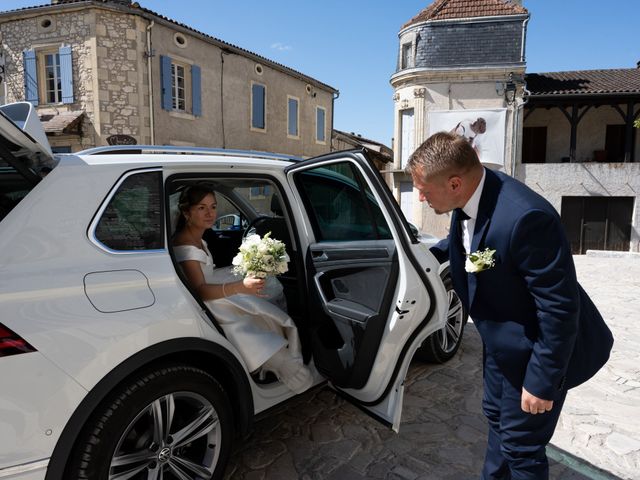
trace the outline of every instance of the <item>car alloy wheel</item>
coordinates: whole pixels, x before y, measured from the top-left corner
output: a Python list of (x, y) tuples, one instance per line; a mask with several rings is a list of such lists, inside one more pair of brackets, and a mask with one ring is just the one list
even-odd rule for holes
[(78, 440), (80, 454), (70, 463), (69, 478), (104, 480), (151, 480), (216, 479), (221, 478), (229, 456), (233, 432), (230, 403), (219, 383), (206, 372), (189, 366), (176, 365), (152, 370), (123, 384), (95, 412)]
[(151, 403), (127, 426), (113, 454), (109, 469), (109, 479), (134, 478), (137, 473), (145, 473), (148, 478), (166, 478), (169, 472), (178, 478), (211, 478), (218, 459), (221, 436), (217, 412), (210, 401), (200, 395), (187, 392), (177, 392), (160, 397)]
[(455, 354), (459, 348), (462, 342), (464, 327), (467, 321), (467, 313), (460, 299), (454, 289), (448, 270), (443, 273), (443, 283), (447, 291), (448, 305), (447, 317), (445, 326), (428, 337), (416, 353), (416, 358), (425, 361), (435, 363), (443, 363), (451, 359)]

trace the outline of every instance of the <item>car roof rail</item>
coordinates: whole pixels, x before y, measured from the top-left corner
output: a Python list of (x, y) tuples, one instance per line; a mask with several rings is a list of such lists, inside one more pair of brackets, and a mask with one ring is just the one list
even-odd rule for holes
[(205, 155), (216, 155), (231, 156), (249, 158), (266, 158), (271, 159), (292, 161), (301, 160), (301, 158), (288, 155), (256, 151), (198, 147), (143, 145), (116, 145), (112, 146), (100, 146), (77, 152), (74, 155), (106, 155), (111, 154), (116, 155), (123, 154), (162, 154)]

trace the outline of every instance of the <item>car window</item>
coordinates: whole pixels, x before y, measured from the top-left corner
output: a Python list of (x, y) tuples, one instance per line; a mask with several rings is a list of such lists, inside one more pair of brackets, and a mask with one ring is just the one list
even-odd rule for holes
[(298, 179), (299, 189), (304, 201), (318, 241), (343, 241), (381, 239), (391, 239), (390, 229), (376, 200), (360, 172), (348, 161), (307, 170), (300, 173)]
[(164, 240), (162, 230), (161, 185), (162, 179), (161, 172), (145, 172), (131, 175), (124, 180), (104, 211), (96, 227), (95, 234), (96, 239), (110, 249), (120, 251), (160, 249), (164, 248)]
[(242, 197), (253, 209), (258, 216), (266, 215), (269, 216), (273, 216), (274, 214), (272, 210), (272, 199), (275, 190), (272, 184), (267, 180), (261, 179), (252, 180), (249, 185), (238, 186), (235, 190), (236, 194)]
[(243, 230), (247, 228), (248, 222), (245, 216), (225, 197), (219, 193), (216, 195), (217, 205), (217, 218), (212, 228), (217, 231), (239, 230)]
[(33, 184), (24, 179), (13, 167), (0, 163), (0, 221), (32, 190)]

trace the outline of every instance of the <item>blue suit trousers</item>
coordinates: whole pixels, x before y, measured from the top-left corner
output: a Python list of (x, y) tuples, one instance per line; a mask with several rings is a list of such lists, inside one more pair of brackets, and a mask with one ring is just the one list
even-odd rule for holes
[(483, 410), (489, 424), (488, 445), (481, 479), (486, 480), (547, 480), (549, 475), (549, 467), (545, 449), (553, 434), (566, 396), (566, 389), (555, 398), (552, 410), (542, 414), (532, 414), (524, 412), (521, 408), (522, 385), (513, 386), (503, 375), (492, 356), (485, 353), (483, 370), (484, 380)]

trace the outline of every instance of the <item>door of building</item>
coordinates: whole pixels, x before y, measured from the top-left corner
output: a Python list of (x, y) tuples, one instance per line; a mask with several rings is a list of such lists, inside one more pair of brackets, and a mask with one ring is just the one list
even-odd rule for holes
[(633, 213), (634, 197), (562, 197), (561, 217), (573, 254), (584, 254), (588, 249), (597, 250), (629, 251), (630, 245), (631, 225)]

